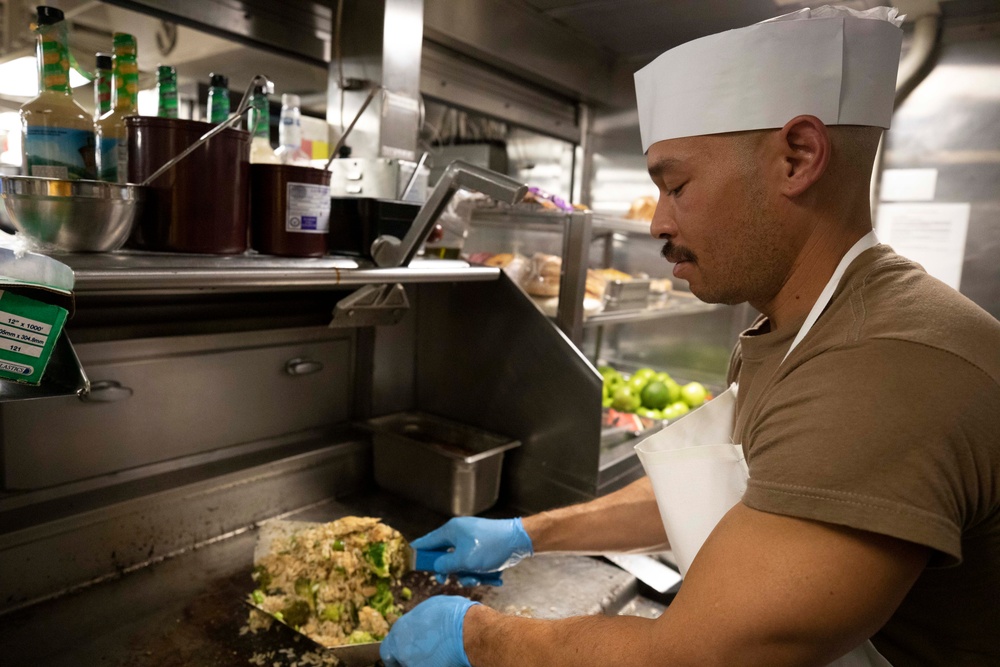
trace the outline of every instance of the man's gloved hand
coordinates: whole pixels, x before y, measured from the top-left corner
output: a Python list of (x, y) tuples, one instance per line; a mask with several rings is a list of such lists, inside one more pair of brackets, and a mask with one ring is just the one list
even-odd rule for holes
[(534, 554), (532, 541), (524, 529), (521, 519), (496, 520), (471, 517), (453, 518), (439, 528), (412, 542), (411, 547), (420, 550), (452, 550), (436, 559), (433, 566), (441, 582), (446, 574), (458, 573), (460, 583), (467, 586), (481, 583), (501, 586), (499, 572)]
[(464, 619), (469, 608), (479, 603), (457, 596), (435, 596), (418, 605), (397, 620), (380, 646), (380, 656), (386, 667), (471, 667), (464, 648), (463, 633)]

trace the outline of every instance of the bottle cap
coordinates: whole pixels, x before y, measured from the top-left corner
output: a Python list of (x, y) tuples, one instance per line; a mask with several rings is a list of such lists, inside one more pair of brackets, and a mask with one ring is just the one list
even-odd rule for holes
[(282, 106), (289, 107), (298, 107), (302, 104), (299, 96), (294, 94), (282, 94)]
[(113, 69), (113, 62), (111, 54), (103, 53), (96, 53), (96, 69), (101, 70), (109, 70)]
[(176, 78), (176, 71), (173, 66), (165, 65), (160, 65), (157, 69), (157, 75), (159, 79), (166, 78)]
[(252, 93), (254, 95), (262, 95), (267, 96), (267, 92), (265, 84), (259, 84), (254, 87)]
[(114, 49), (116, 55), (135, 55), (137, 51), (136, 42), (136, 38), (131, 34), (116, 32), (113, 37)]
[(63, 11), (57, 8), (48, 6), (37, 6), (37, 23), (40, 25), (53, 25), (64, 20), (64, 15)]
[(210, 87), (217, 87), (228, 88), (228, 78), (226, 75), (214, 73), (210, 73)]

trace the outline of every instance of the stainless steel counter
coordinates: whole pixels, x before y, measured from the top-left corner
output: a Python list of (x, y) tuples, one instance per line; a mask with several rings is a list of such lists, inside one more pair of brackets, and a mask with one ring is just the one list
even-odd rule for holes
[[(0, 617), (0, 663), (6, 667), (72, 667), (96, 665), (119, 667), (244, 666), (255, 656), (269, 656), (265, 665), (289, 667), (309, 648), (282, 627), (259, 635), (239, 634), (248, 614), (241, 601), (251, 589), (250, 575), (256, 530), (247, 530), (77, 592)], [(558, 618), (572, 615), (625, 612), (650, 616), (660, 613), (663, 608), (637, 598), (637, 584), (632, 576), (599, 559), (572, 556), (543, 556), (528, 560), (504, 574), (505, 586), (485, 591), (483, 602), (501, 611), (540, 618)], [(338, 500), (332, 500), (294, 514), (295, 519), (322, 521), (352, 514), (380, 516), (411, 539), (439, 525), (445, 518), (381, 492), (370, 492)]]
[(352, 257), (286, 258), (251, 253), (230, 256), (196, 255), (134, 251), (125, 250), (113, 253), (55, 255), (58, 259), (72, 268), (76, 276), (75, 292), (79, 295), (124, 294), (178, 294), (211, 291), (232, 292), (325, 289), (373, 284), (482, 281), (498, 280), (500, 269), (487, 267), (472, 267), (460, 260), (415, 260), (405, 268), (377, 268), (369, 261)]

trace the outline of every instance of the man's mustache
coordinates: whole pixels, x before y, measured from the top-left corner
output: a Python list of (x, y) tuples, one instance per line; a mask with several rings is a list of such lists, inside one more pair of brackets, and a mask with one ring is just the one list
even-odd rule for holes
[(675, 264), (684, 261), (690, 261), (697, 262), (697, 257), (693, 252), (684, 247), (675, 245), (668, 240), (663, 246), (660, 254), (668, 261)]

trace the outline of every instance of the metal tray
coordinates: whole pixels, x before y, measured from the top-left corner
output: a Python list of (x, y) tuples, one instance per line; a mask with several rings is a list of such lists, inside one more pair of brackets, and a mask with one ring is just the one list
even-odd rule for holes
[(491, 507), (498, 499), (504, 452), (520, 445), (519, 441), (435, 416), (419, 412), (403, 412), (373, 419), (364, 424), (373, 434), (375, 480), (382, 488), (413, 500), (442, 513), (457, 516), (472, 515)]

